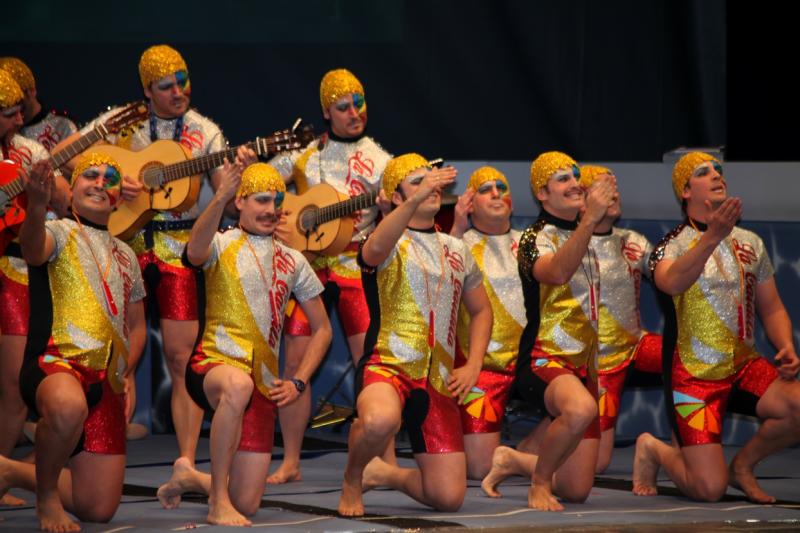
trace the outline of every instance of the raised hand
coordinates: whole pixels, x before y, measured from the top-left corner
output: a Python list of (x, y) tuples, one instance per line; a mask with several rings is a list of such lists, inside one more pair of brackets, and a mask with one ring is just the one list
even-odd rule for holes
[(460, 237), (470, 226), (469, 215), (474, 211), (473, 200), (476, 193), (473, 189), (467, 189), (458, 199), (454, 209), (454, 217), (452, 234)]
[(426, 172), (415, 194), (416, 197), (423, 200), (435, 192), (440, 192), (446, 187), (450, 185), (454, 182), (457, 175), (457, 170), (453, 167), (446, 167), (442, 168), (435, 168)]
[(220, 179), (219, 186), (216, 192), (221, 201), (228, 202), (234, 198), (238, 190), (241, 183), (241, 175), (244, 169), (244, 163), (237, 157), (233, 164), (225, 157), (223, 166), (220, 172)]
[(707, 233), (714, 237), (718, 243), (721, 241), (731, 232), (737, 221), (741, 218), (742, 212), (742, 202), (740, 198), (734, 197), (729, 197), (716, 207), (708, 200), (705, 201), (706, 211)]
[(584, 217), (594, 224), (599, 223), (605, 215), (607, 210), (613, 203), (618, 193), (616, 185), (616, 179), (612, 176), (605, 175), (600, 177), (592, 186), (589, 190), (586, 199), (586, 208)]
[(127, 175), (122, 177), (121, 188), (121, 196), (124, 201), (132, 201), (143, 191), (144, 185), (139, 181)]
[(50, 164), (47, 160), (40, 160), (33, 165), (29, 173), (20, 167), (19, 174), (23, 181), (28, 198), (29, 207), (36, 206), (45, 207), (49, 204), (55, 183), (55, 176), (52, 168)]

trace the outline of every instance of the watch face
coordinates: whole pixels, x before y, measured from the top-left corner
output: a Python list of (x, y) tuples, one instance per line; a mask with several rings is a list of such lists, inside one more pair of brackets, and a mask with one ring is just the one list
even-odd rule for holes
[(292, 379), (291, 381), (293, 382), (297, 390), (302, 393), (305, 389), (306, 387), (306, 383), (299, 379)]

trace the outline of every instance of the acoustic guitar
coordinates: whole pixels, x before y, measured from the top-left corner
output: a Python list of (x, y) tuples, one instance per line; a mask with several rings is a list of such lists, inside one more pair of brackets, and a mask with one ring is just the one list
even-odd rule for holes
[[(51, 155), (49, 161), (53, 169), (59, 168), (97, 142), (102, 140), (109, 135), (131, 127), (147, 118), (149, 112), (146, 104), (140, 101), (130, 104), (104, 122)], [(15, 231), (22, 222), (25, 216), (26, 200), (23, 181), (19, 174), (19, 166), (10, 161), (3, 161), (0, 167), (0, 229), (10, 228)]]
[(321, 183), (310, 188), (301, 195), (286, 194), (282, 207), (291, 213), (287, 216), (287, 223), (290, 233), (287, 244), (293, 248), (304, 253), (309, 259), (317, 255), (335, 255), (343, 251), (351, 241), (355, 222), (353, 214), (362, 209), (373, 206), (378, 193), (370, 192), (351, 197), (339, 192), (331, 184)]
[[(157, 140), (139, 152), (135, 152), (118, 147), (107, 145), (96, 147), (96, 151), (113, 157), (122, 168), (122, 174), (139, 180), (145, 188), (135, 199), (120, 202), (109, 218), (108, 229), (111, 234), (123, 240), (130, 239), (160, 211), (182, 212), (196, 204), (201, 188), (203, 173), (223, 165), (224, 159), (233, 161), (236, 155), (237, 147), (193, 158), (188, 148), (173, 140)], [(245, 145), (250, 147), (260, 156), (269, 157), (278, 153), (303, 148), (314, 139), (311, 125), (277, 132), (267, 138), (259, 138)]]

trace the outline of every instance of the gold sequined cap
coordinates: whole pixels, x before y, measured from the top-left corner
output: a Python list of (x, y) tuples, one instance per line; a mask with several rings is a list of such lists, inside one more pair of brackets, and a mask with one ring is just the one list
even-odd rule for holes
[(714, 161), (720, 163), (717, 159), (710, 155), (702, 152), (690, 152), (681, 157), (675, 165), (673, 170), (672, 179), (674, 192), (677, 199), (680, 203), (682, 200), (682, 193), (692, 174), (699, 165), (708, 161)]
[(403, 180), (414, 171), (421, 168), (425, 168), (429, 166), (428, 160), (422, 156), (416, 153), (409, 153), (394, 158), (389, 161), (386, 166), (382, 178), (383, 188), (388, 198), (392, 195)]
[(0, 60), (0, 69), (4, 70), (10, 73), (23, 91), (34, 88), (35, 86), (35, 79), (31, 70), (23, 61), (15, 57), (2, 57)]
[(139, 69), (140, 77), (143, 88), (148, 89), (151, 83), (179, 71), (188, 71), (187, 65), (182, 57), (176, 50), (169, 46), (165, 45), (157, 45), (149, 48), (142, 54), (139, 64)]
[(23, 94), (19, 85), (10, 73), (4, 70), (0, 69), (0, 107), (4, 108), (16, 105), (23, 100)]
[(609, 169), (605, 167), (594, 165), (584, 165), (580, 167), (580, 177), (579, 184), (586, 189), (590, 188), (597, 178), (599, 176), (604, 174), (613, 175), (613, 172)]
[[(323, 110), (327, 110), (331, 105), (341, 98), (353, 93), (364, 95), (364, 90), (362, 85), (358, 79), (349, 71), (345, 69), (338, 69), (329, 71), (325, 74), (321, 82), (320, 89), (320, 100)], [(364, 105), (364, 111), (366, 110)]]
[(534, 160), (531, 166), (530, 175), (530, 181), (532, 190), (535, 196), (540, 189), (545, 186), (552, 175), (559, 170), (567, 170), (577, 166), (575, 160), (565, 153), (554, 151), (542, 153)]
[(270, 191), (285, 192), (286, 186), (281, 176), (277, 170), (269, 164), (263, 163), (254, 163), (246, 168), (242, 174), (242, 178), (240, 186), (237, 192), (237, 198), (245, 197), (251, 194)]
[(492, 167), (488, 166), (484, 166), (477, 169), (472, 173), (468, 184), (468, 188), (477, 191), (482, 184), (488, 181), (493, 181), (500, 180), (510, 189), (508, 181), (503, 173)]
[(71, 177), (70, 184), (74, 185), (75, 180), (85, 172), (89, 167), (97, 167), (103, 165), (114, 167), (121, 176), (122, 172), (121, 166), (110, 156), (94, 152), (90, 152), (81, 158), (73, 171)]

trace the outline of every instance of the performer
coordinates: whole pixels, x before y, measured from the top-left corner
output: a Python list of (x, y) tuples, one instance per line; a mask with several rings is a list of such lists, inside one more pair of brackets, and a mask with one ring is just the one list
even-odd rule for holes
[[(320, 101), (324, 118), (328, 123), (328, 131), (305, 150), (276, 157), (270, 163), (277, 168), (286, 180), (294, 182), (299, 193), (304, 192), (311, 186), (326, 182), (339, 191), (352, 197), (369, 192), (379, 192), (384, 168), (391, 156), (370, 137), (366, 135), (367, 111), (364, 88), (358, 79), (345, 68), (327, 72), (320, 84)], [(354, 231), (350, 246), (342, 253), (334, 257), (320, 256), (311, 264), (326, 289), (323, 299), (330, 304), (335, 301), (354, 363), (358, 362), (364, 351), (365, 333), (369, 324), (369, 315), (356, 259), (359, 240), (374, 229), (378, 208), (374, 206), (356, 212)], [(284, 462), (268, 479), (268, 483), (282, 483), (301, 479), (299, 463), (303, 436), (308, 423), (311, 401), (311, 391), (308, 383), (302, 383), (300, 401), (279, 410), (280, 423), (284, 446)], [(294, 377), (307, 347), (309, 330), (301, 308), (290, 304), (290, 317), (286, 325), (285, 377)]]
[[(358, 416), (350, 431), (348, 463), (344, 475), (339, 514), (358, 517), (364, 513), (362, 489), (380, 485), (388, 485), (437, 510), (454, 511), (461, 506), (466, 488), (464, 448), (457, 402), (463, 402), (478, 377), (489, 340), (492, 318), (491, 307), (481, 282), (481, 275), (465, 243), (435, 230), (434, 217), (441, 205), (441, 190), (453, 182), (457, 171), (451, 168), (429, 170), (427, 160), (417, 154), (407, 154), (390, 160), (384, 172), (382, 194), (391, 199), (394, 209), (362, 244), (359, 254), (371, 320), (365, 346), (368, 353), (359, 363), (357, 408)], [(377, 457), (399, 429), (401, 420), (405, 423), (419, 469), (401, 469)], [(463, 300), (470, 316), (469, 355), (464, 366), (453, 370), (458, 307)]]
[(19, 133), (24, 137), (35, 140), (51, 152), (57, 144), (77, 131), (77, 125), (64, 114), (60, 114), (53, 110), (47, 110), (40, 102), (33, 73), (23, 61), (15, 57), (1, 57), (0, 62), (0, 68), (10, 73), (18, 83), (24, 94), (23, 105), (23, 126)]
[[(171, 409), (180, 455), (194, 462), (203, 412), (190, 398), (185, 387), (185, 371), (198, 331), (198, 318), (195, 273), (181, 263), (181, 255), (199, 210), (197, 204), (182, 213), (160, 212), (129, 243), (136, 253), (151, 296), (155, 297), (158, 306), (164, 351), (172, 383)], [(171, 139), (184, 145), (194, 158), (226, 149), (226, 142), (218, 126), (210, 120), (189, 107), (191, 87), (187, 65), (179, 53), (167, 45), (155, 45), (144, 51), (139, 62), (139, 73), (145, 96), (149, 100), (150, 114), (147, 126), (107, 137), (109, 143), (133, 150), (140, 150), (160, 139)], [(143, 190), (143, 185), (134, 179), (123, 182), (123, 198), (132, 199)], [(116, 108), (101, 115), (83, 128), (80, 133), (86, 133), (122, 109)], [(253, 151), (241, 149), (238, 154), (246, 164), (256, 160)], [(219, 167), (208, 174), (215, 190), (221, 178)]]
[[(579, 184), (580, 171), (572, 158), (560, 152), (547, 152), (536, 158), (531, 167), (531, 187), (542, 209), (538, 220), (522, 234), (519, 251), (519, 268), (528, 320), (520, 341), (517, 382), (518, 391), (531, 405), (543, 407), (552, 419), (543, 436), (538, 456), (499, 446), (494, 452), (492, 469), (482, 483), (482, 488), (490, 497), (501, 497), (495, 486), (510, 474), (532, 474), (532, 486), (529, 490), (528, 501), (530, 507), (546, 511), (564, 510), (553, 493), (569, 501), (581, 502), (586, 500), (592, 487), (598, 450), (599, 428), (597, 400), (597, 324), (599, 309), (599, 257), (590, 245), (592, 235), (616, 195), (615, 181), (611, 178), (600, 180), (584, 201), (584, 193)], [(585, 206), (585, 212), (578, 223), (577, 217)]]
[[(795, 380), (800, 364), (793, 342), (791, 321), (777, 291), (773, 268), (762, 241), (756, 234), (735, 226), (742, 214), (742, 199), (729, 196), (719, 160), (700, 151), (684, 155), (673, 168), (673, 192), (684, 207), (685, 220), (658, 244), (649, 262), (655, 284), (671, 304), (664, 333), (665, 394), (677, 446), (669, 446), (645, 432), (637, 441), (633, 475), (633, 491), (641, 496), (655, 494), (657, 470), (661, 467), (684, 494), (696, 500), (719, 501), (729, 484), (742, 490), (751, 501), (767, 504), (776, 500), (759, 486), (752, 469), (768, 455), (800, 441), (800, 382)], [(762, 420), (756, 435), (743, 446), (727, 469), (720, 440), (725, 410), (757, 416)], [(777, 349), (777, 368), (757, 352), (754, 345), (755, 313), (759, 314), (769, 339)]]
[(54, 178), (47, 162), (38, 162), (27, 180), (28, 212), (21, 229), (20, 242), (25, 260), (30, 264), (31, 319), (21, 379), (23, 396), (30, 410), (40, 418), (36, 428), (35, 465), (0, 458), (0, 493), (12, 486), (35, 490), (41, 530), (50, 531), (77, 531), (81, 528), (66, 515), (65, 508), (84, 521), (107, 522), (112, 518), (120, 501), (125, 464), (125, 402), (123, 395), (145, 342), (145, 330), (143, 304), (144, 288), (134, 253), (122, 242), (110, 236), (105, 226), (115, 203), (119, 200), (120, 168), (113, 159), (91, 152), (79, 162), (72, 176), (73, 218), (44, 222)]
[[(15, 229), (3, 228), (0, 232), (0, 412), (5, 413), (0, 418), (0, 455), (9, 457), (21, 433), (26, 416), (26, 409), (20, 393), (19, 374), (22, 364), (28, 330), (29, 307), (28, 286), (28, 268), (22, 256)], [(41, 144), (16, 133), (23, 123), (22, 112), (25, 95), (11, 74), (0, 68), (0, 144), (2, 148), (2, 159), (13, 161), (25, 172), (32, 172), (35, 164), (50, 157), (47, 151)], [(50, 207), (62, 214), (67, 212), (70, 194), (68, 182), (60, 176), (53, 180), (54, 188), (50, 195)], [(8, 494), (0, 500), (1, 504), (23, 504), (22, 500)]]
[[(468, 475), (469, 479), (482, 479), (490, 470), (493, 450), (500, 444), (500, 433), (505, 407), (508, 401), (514, 377), (520, 336), (526, 323), (525, 309), (520, 295), (522, 290), (516, 261), (520, 232), (510, 227), (512, 207), (509, 184), (505, 176), (494, 167), (480, 167), (472, 174), (466, 191), (456, 205), (452, 236), (459, 237), (465, 242), (483, 275), (483, 284), (492, 306), (493, 322), (491, 338), (478, 380), (467, 397), (467, 401), (460, 406)], [(469, 353), (469, 314), (463, 304), (459, 313), (456, 359), (457, 368), (465, 363), (464, 353)]]
[[(599, 264), (601, 285), (599, 304), (598, 333), (598, 366), (599, 412), (601, 433), (596, 473), (603, 473), (610, 463), (614, 447), (615, 429), (624, 386), (641, 383), (653, 386), (661, 384), (661, 336), (647, 332), (642, 328), (639, 303), (642, 273), (649, 277), (647, 262), (653, 247), (646, 237), (633, 230), (614, 227), (622, 213), (619, 194), (617, 194), (602, 220), (596, 226), (590, 244)], [(606, 167), (583, 165), (580, 170), (580, 185), (588, 192), (597, 180), (615, 177), (614, 173)]]
[[(274, 168), (264, 163), (252, 164), (241, 174), (241, 160), (234, 165), (225, 164), (221, 184), (211, 202), (193, 227), (186, 253), (187, 263), (203, 269), (207, 297), (203, 332), (187, 370), (187, 383), (191, 396), (198, 405), (214, 412), (211, 429), (211, 475), (198, 472), (184, 456), (176, 462), (172, 479), (158, 490), (159, 498), (166, 508), (176, 507), (184, 491), (202, 492), (209, 495), (208, 523), (225, 525), (251, 525), (246, 516), (254, 515), (260, 505), (271, 455), (276, 408), (297, 400), (299, 393), (293, 381), (278, 379), (278, 354), (286, 304), (292, 292), (303, 307), (312, 327), (309, 349), (297, 371), (297, 379), (309, 380), (329, 345), (332, 333), (320, 295), (324, 289), (302, 254), (274, 240), (273, 233), (279, 221), (281, 204), (286, 188), (281, 177)], [(238, 228), (221, 233), (216, 233), (225, 207), (235, 197), (235, 206), (241, 211)]]

